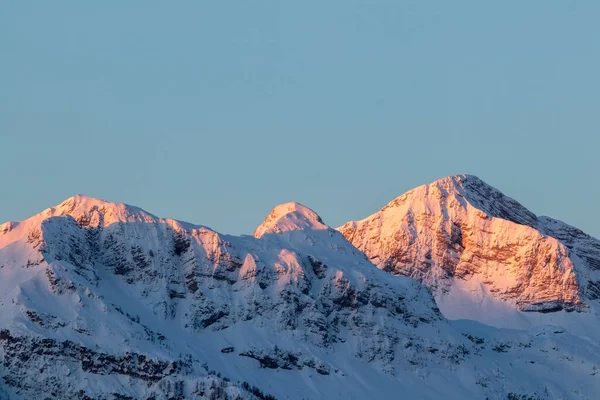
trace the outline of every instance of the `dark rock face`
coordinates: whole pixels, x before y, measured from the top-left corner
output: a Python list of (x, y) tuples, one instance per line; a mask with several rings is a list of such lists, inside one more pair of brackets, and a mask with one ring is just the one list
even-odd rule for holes
[(586, 289), (587, 297), (592, 300), (595, 300), (600, 299), (600, 282), (596, 281), (589, 281)]
[[(49, 395), (56, 398), (81, 398), (84, 394), (77, 391), (69, 385), (68, 381), (61, 380), (53, 372), (62, 365), (72, 371), (80, 370), (86, 373), (100, 375), (118, 375), (131, 378), (136, 381), (146, 382), (146, 386), (153, 386), (160, 392), (159, 383), (167, 379), (176, 379), (178, 375), (190, 368), (190, 364), (183, 361), (168, 361), (151, 359), (142, 354), (134, 353), (127, 353), (123, 355), (115, 355), (95, 351), (70, 341), (58, 341), (51, 339), (43, 339), (12, 335), (8, 330), (2, 329), (0, 333), (0, 343), (2, 350), (3, 379), (8, 385), (16, 388), (22, 393), (32, 394), (46, 389), (50, 389)], [(29, 371), (38, 370), (40, 374), (32, 376)]]
[(307, 367), (313, 369), (318, 373), (322, 375), (330, 375), (330, 369), (318, 360), (312, 359), (308, 359), (301, 354), (280, 349), (276, 347), (271, 350), (259, 349), (261, 350), (253, 349), (240, 353), (239, 356), (253, 358), (259, 362), (261, 368), (290, 370), (295, 369), (302, 369), (303, 367)]
[(309, 254), (308, 259), (308, 260), (316, 277), (322, 280), (325, 276), (325, 272), (327, 268), (327, 266), (321, 262), (315, 259), (311, 256)]
[[(140, 353), (130, 352), (120, 355), (98, 352), (70, 341), (62, 341), (13, 335), (3, 328), (0, 332), (0, 359), (2, 363), (0, 386), (0, 400), (10, 400), (10, 395), (2, 388), (6, 385), (25, 398), (89, 400), (125, 399), (168, 400), (182, 400), (190, 398), (206, 398), (215, 399), (226, 398), (230, 388), (234, 388), (234, 393), (239, 393), (237, 398), (253, 400), (259, 398), (274, 400), (275, 398), (260, 392), (263, 397), (258, 396), (252, 391), (259, 392), (258, 388), (231, 382), (213, 371), (205, 371), (209, 374), (203, 378), (199, 378), (192, 361), (191, 357), (179, 360), (164, 360), (152, 358)], [(90, 375), (118, 377), (128, 383), (124, 385), (114, 383), (99, 395), (90, 394), (73, 383)]]

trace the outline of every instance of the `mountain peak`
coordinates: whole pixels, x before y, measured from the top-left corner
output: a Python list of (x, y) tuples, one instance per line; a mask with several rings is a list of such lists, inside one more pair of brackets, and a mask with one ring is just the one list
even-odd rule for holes
[(474, 207), (479, 209), (487, 214), (491, 217), (500, 218), (516, 223), (533, 227), (538, 225), (538, 217), (516, 200), (506, 195), (501, 191), (485, 182), (476, 176), (472, 175), (457, 175), (446, 178), (443, 178), (433, 183), (445, 181), (452, 186), (458, 195), (464, 197)]
[(465, 197), (471, 197), (479, 195), (483, 192), (487, 194), (492, 193), (497, 193), (500, 195), (504, 196), (501, 191), (486, 182), (477, 176), (469, 174), (459, 174), (440, 178), (428, 184), (423, 185), (420, 187), (436, 187), (449, 193), (457, 193)]
[[(405, 275), (418, 279), (434, 290), (443, 312), (450, 312), (455, 317), (461, 317), (460, 308), (453, 308), (446, 295), (461, 285), (481, 283), (495, 297), (514, 303), (522, 311), (574, 309), (583, 305), (583, 294), (590, 292), (589, 298), (599, 298), (595, 280), (583, 290), (578, 281), (585, 282), (583, 275), (576, 276), (576, 269), (589, 270), (600, 264), (596, 252), (592, 251), (593, 239), (565, 224), (542, 220), (515, 200), (473, 175), (457, 175), (439, 179), (429, 184), (420, 186), (398, 197), (378, 212), (360, 221), (350, 221), (338, 229), (353, 245), (363, 252), (380, 268), (398, 275)], [(579, 264), (579, 259), (583, 260), (588, 267)], [(571, 252), (579, 257), (570, 258)]]
[(268, 233), (279, 233), (291, 231), (308, 229), (315, 230), (324, 230), (329, 228), (322, 220), (318, 214), (309, 208), (297, 202), (290, 202), (277, 205), (257, 228), (254, 233), (254, 237), (259, 238)]
[(64, 211), (81, 207), (109, 204), (110, 203), (105, 200), (84, 195), (85, 194), (77, 194), (66, 199), (58, 205), (50, 209), (55, 209), (60, 212), (60, 211)]
[[(473, 207), (482, 211), (490, 217), (505, 219), (519, 224), (534, 227), (538, 225), (538, 217), (514, 199), (506, 195), (496, 188), (490, 185), (475, 175), (463, 174), (441, 178), (427, 184), (414, 188), (395, 199), (384, 207), (381, 211), (395, 209), (404, 205), (427, 209), (436, 208), (445, 203), (451, 198), (459, 199), (461, 204), (465, 201)], [(433, 203), (441, 203), (436, 205)]]
[(488, 187), (492, 189), (497, 190), (477, 176), (469, 174), (460, 174), (439, 178), (430, 184), (435, 184), (458, 190), (466, 191), (472, 188), (477, 187)]
[(45, 218), (70, 215), (77, 220), (85, 221), (90, 224), (95, 226), (100, 225), (109, 225), (116, 222), (131, 222), (136, 221), (149, 222), (156, 221), (158, 218), (140, 208), (122, 203), (114, 202), (110, 202), (99, 198), (95, 198), (80, 194), (77, 194), (68, 198), (58, 205), (50, 208), (40, 214)]

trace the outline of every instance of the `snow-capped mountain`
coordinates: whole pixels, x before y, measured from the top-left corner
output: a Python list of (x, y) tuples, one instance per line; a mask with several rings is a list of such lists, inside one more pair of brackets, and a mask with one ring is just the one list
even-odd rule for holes
[[(313, 211), (295, 202), (277, 206), (251, 236), (222, 235), (207, 227), (157, 217), (138, 208), (77, 195), (24, 221), (0, 224), (0, 399), (180, 399), (197, 398), (280, 399), (355, 398), (384, 399), (402, 393), (410, 399), (467, 398), (512, 399), (593, 398), (600, 388), (596, 371), (600, 362), (600, 347), (594, 338), (559, 327), (541, 326), (526, 330), (499, 329), (469, 321), (448, 321), (440, 312), (429, 289), (412, 278), (392, 275), (377, 268), (367, 257)], [(564, 293), (556, 288), (543, 293), (543, 303), (554, 301), (562, 307), (582, 308), (590, 295), (577, 282), (569, 287), (572, 271), (562, 270)], [(571, 245), (582, 257), (595, 258), (586, 243), (589, 237), (571, 234), (571, 228), (546, 220), (558, 236), (577, 237)], [(569, 256), (557, 244), (553, 254), (567, 269)], [(536, 305), (532, 287), (519, 304)], [(488, 197), (488, 210), (503, 210), (494, 197)]]
[[(441, 179), (414, 189), (395, 199), (378, 212), (360, 221), (348, 222), (337, 229), (380, 268), (393, 274), (413, 277), (432, 289), (443, 312), (459, 318), (477, 319), (468, 303), (488, 303), (499, 299), (497, 307), (513, 307), (522, 311), (585, 311), (600, 294), (600, 241), (565, 223), (546, 217), (538, 217), (516, 201), (474, 176), (460, 175)], [(489, 308), (480, 313), (485, 322), (490, 322)]]

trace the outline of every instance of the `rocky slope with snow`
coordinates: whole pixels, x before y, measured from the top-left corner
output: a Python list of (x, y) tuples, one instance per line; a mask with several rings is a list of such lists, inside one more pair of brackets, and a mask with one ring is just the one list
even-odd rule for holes
[(380, 268), (396, 275), (410, 276), (424, 283), (434, 291), (439, 302), (443, 302), (456, 285), (514, 304), (519, 310), (532, 311), (584, 310), (600, 293), (600, 241), (562, 222), (545, 217), (538, 217), (514, 200), (474, 176), (460, 175), (441, 179), (414, 189), (395, 199), (378, 212), (360, 221), (349, 222), (337, 229)]
[[(471, 322), (449, 322), (440, 312), (429, 289), (409, 277), (394, 276), (378, 268), (337, 231), (326, 225), (315, 212), (295, 202), (277, 206), (251, 236), (222, 235), (207, 227), (157, 217), (139, 208), (78, 195), (25, 221), (0, 224), (0, 399), (186, 399), (190, 398), (271, 399), (364, 398), (383, 399), (401, 391), (411, 398), (474, 398), (507, 399), (593, 398), (600, 386), (596, 371), (600, 364), (600, 345), (588, 337), (577, 336), (564, 328), (540, 327), (528, 331), (501, 330)], [(559, 303), (579, 308), (586, 298), (576, 283), (574, 294), (563, 293)], [(583, 257), (594, 258), (583, 237), (570, 244)], [(571, 238), (570, 228), (555, 223), (554, 230)], [(569, 284), (570, 271), (564, 270), (562, 279)], [(557, 245), (554, 255), (565, 265)], [(553, 297), (553, 288), (543, 295)]]

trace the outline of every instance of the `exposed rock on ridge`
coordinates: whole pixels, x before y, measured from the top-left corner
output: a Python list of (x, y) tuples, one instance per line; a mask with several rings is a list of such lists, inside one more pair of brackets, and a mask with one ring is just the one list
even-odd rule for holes
[(461, 175), (441, 179), (414, 189), (393, 200), (380, 211), (360, 221), (346, 223), (338, 229), (347, 239), (363, 252), (380, 268), (394, 274), (410, 276), (430, 286), (439, 296), (448, 290), (454, 280), (478, 280), (497, 298), (513, 301), (520, 310), (543, 311), (579, 308), (587, 299), (598, 298), (597, 281), (589, 272), (600, 264), (600, 242), (561, 222), (537, 217), (516, 201), (472, 175)]

